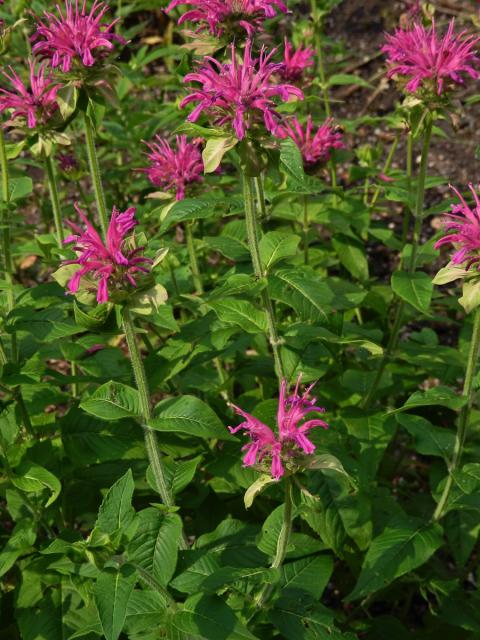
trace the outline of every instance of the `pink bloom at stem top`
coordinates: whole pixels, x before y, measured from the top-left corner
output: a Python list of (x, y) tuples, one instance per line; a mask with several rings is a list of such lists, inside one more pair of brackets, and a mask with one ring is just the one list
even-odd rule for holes
[(451, 187), (459, 199), (461, 204), (453, 205), (451, 213), (447, 213), (444, 226), (446, 235), (436, 242), (435, 247), (437, 249), (445, 245), (450, 244), (454, 246), (455, 250), (452, 256), (452, 263), (456, 265), (463, 265), (465, 269), (469, 269), (474, 263), (479, 270), (480, 254), (480, 200), (471, 182), (468, 187), (473, 195), (475, 206), (471, 208), (457, 189), (453, 187)]
[(313, 166), (320, 162), (325, 162), (329, 160), (332, 150), (346, 147), (345, 146), (342, 139), (342, 135), (337, 129), (333, 123), (333, 119), (329, 118), (325, 120), (321, 126), (315, 131), (313, 121), (310, 114), (304, 127), (296, 117), (292, 117), (282, 125), (277, 133), (278, 137), (285, 139), (289, 137), (293, 140), (301, 152), (305, 167)]
[(168, 140), (157, 135), (154, 141), (146, 144), (150, 151), (147, 155), (151, 166), (141, 170), (146, 173), (151, 183), (168, 191), (175, 191), (175, 196), (177, 200), (185, 199), (185, 191), (187, 186), (203, 180), (203, 162), (198, 142), (188, 142), (186, 135), (176, 136), (176, 149), (174, 149)]
[(165, 10), (169, 12), (180, 5), (187, 5), (191, 8), (181, 16), (178, 22), (179, 25), (189, 21), (197, 25), (197, 33), (209, 28), (211, 33), (219, 37), (226, 31), (235, 31), (235, 25), (239, 26), (247, 32), (248, 37), (254, 37), (256, 30), (261, 30), (263, 21), (268, 18), (273, 18), (278, 11), (286, 13), (288, 9), (282, 0), (172, 0)]
[(302, 77), (306, 69), (312, 67), (314, 64), (315, 51), (308, 47), (303, 48), (302, 46), (295, 49), (291, 43), (285, 38), (283, 62), (281, 63), (281, 67), (278, 72), (281, 79), (286, 82), (297, 82), (302, 79)]
[(84, 67), (92, 67), (97, 61), (101, 60), (114, 49), (113, 40), (125, 44), (124, 38), (115, 33), (113, 29), (118, 20), (107, 23), (101, 21), (110, 7), (106, 3), (95, 0), (88, 12), (86, 0), (80, 3), (79, 0), (65, 0), (64, 11), (56, 4), (56, 13), (45, 11), (42, 18), (37, 18), (37, 28), (31, 39), (35, 43), (32, 48), (33, 54), (50, 59), (52, 68), (61, 67), (62, 72), (69, 72), (74, 62)]
[(242, 62), (237, 60), (235, 44), (231, 46), (231, 62), (223, 64), (211, 57), (207, 56), (203, 65), (196, 71), (185, 76), (184, 82), (196, 82), (202, 86), (182, 100), (180, 105), (181, 109), (191, 103), (198, 103), (186, 120), (196, 122), (203, 111), (215, 125), (232, 127), (235, 136), (240, 140), (244, 138), (247, 130), (254, 125), (263, 124), (268, 131), (275, 135), (278, 128), (280, 116), (275, 109), (276, 104), (274, 98), (287, 102), (291, 96), (302, 100), (304, 96), (300, 89), (289, 84), (276, 83), (272, 77), (282, 66), (270, 61), (276, 50), (267, 53), (263, 46), (259, 58), (252, 57), (252, 42), (247, 41)]
[(307, 420), (300, 424), (310, 413), (324, 413), (325, 409), (316, 405), (316, 399), (309, 397), (314, 384), (310, 385), (300, 396), (299, 389), (301, 378), (299, 375), (293, 394), (288, 394), (287, 383), (284, 379), (281, 384), (278, 406), (277, 417), (278, 434), (276, 434), (260, 420), (235, 405), (231, 405), (238, 415), (242, 416), (246, 420), (236, 427), (228, 427), (232, 434), (244, 429), (251, 440), (241, 448), (245, 453), (243, 460), (244, 466), (251, 466), (261, 462), (265, 459), (269, 460), (271, 464), (271, 474), (277, 481), (285, 474), (284, 464), (289, 460), (304, 454), (309, 455), (313, 454), (316, 447), (308, 438), (307, 434), (310, 429), (319, 426), (326, 429), (329, 425), (321, 419), (313, 419)]
[(109, 295), (115, 290), (125, 291), (129, 286), (136, 287), (136, 276), (143, 273), (149, 273), (152, 260), (141, 255), (144, 247), (132, 248), (128, 246), (128, 235), (138, 223), (135, 219), (136, 208), (130, 207), (124, 213), (115, 208), (113, 208), (105, 242), (77, 205), (75, 204), (76, 211), (85, 225), (85, 230), (69, 220), (68, 223), (75, 233), (65, 239), (64, 243), (74, 243), (73, 249), (78, 255), (77, 259), (64, 261), (64, 265), (77, 264), (79, 268), (68, 282), (68, 291), (73, 294), (78, 292), (82, 279), (86, 288), (96, 288), (97, 293), (96, 297), (98, 303), (106, 303), (109, 299)]
[(389, 66), (388, 77), (397, 76), (404, 76), (408, 81), (405, 87), (408, 92), (415, 93), (419, 88), (427, 89), (440, 95), (444, 91), (446, 82), (461, 84), (465, 83), (462, 74), (466, 74), (475, 79), (479, 79), (480, 75), (476, 67), (480, 61), (475, 52), (480, 37), (472, 35), (465, 37), (465, 30), (458, 34), (454, 33), (455, 23), (452, 18), (446, 33), (442, 37), (437, 31), (435, 23), (428, 29), (418, 22), (406, 30), (397, 29), (395, 33), (386, 35), (386, 43), (381, 50), (387, 55), (387, 62)]
[(26, 124), (30, 130), (41, 124), (46, 124), (58, 107), (56, 96), (60, 85), (54, 82), (51, 74), (46, 71), (46, 64), (40, 64), (37, 70), (33, 61), (29, 61), (29, 87), (24, 83), (13, 68), (9, 66), (9, 72), (3, 71), (3, 75), (9, 82), (14, 90), (0, 89), (0, 112), (12, 110), (11, 122), (17, 118), (25, 118)]

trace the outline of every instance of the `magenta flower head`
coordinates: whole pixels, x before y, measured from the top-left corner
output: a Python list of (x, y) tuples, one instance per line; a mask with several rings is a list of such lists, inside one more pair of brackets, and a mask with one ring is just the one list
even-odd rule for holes
[(138, 223), (135, 219), (136, 210), (132, 207), (123, 212), (113, 208), (105, 243), (84, 214), (75, 203), (76, 210), (85, 226), (85, 230), (69, 220), (68, 223), (75, 233), (65, 239), (65, 243), (74, 243), (73, 249), (78, 255), (77, 259), (64, 261), (63, 265), (78, 265), (78, 269), (70, 279), (67, 286), (70, 293), (75, 294), (79, 291), (80, 286), (87, 291), (96, 291), (97, 302), (101, 304), (108, 302), (110, 296), (118, 294), (123, 298), (128, 291), (129, 287), (137, 287), (136, 277), (140, 274), (149, 273), (152, 260), (141, 255), (144, 247), (136, 247), (133, 236), (126, 238)]
[(235, 45), (231, 45), (231, 63), (223, 64), (211, 57), (205, 57), (206, 62), (195, 72), (186, 75), (184, 81), (198, 83), (203, 86), (184, 98), (180, 105), (181, 109), (191, 103), (198, 103), (187, 119), (191, 122), (196, 122), (203, 111), (216, 125), (232, 127), (236, 137), (240, 140), (244, 138), (248, 129), (263, 122), (266, 130), (275, 135), (280, 118), (275, 108), (274, 97), (285, 102), (292, 96), (303, 100), (303, 91), (289, 84), (275, 83), (272, 77), (281, 66), (270, 61), (276, 50), (267, 54), (263, 46), (259, 58), (253, 58), (251, 52), (252, 42), (247, 40), (243, 61), (237, 61)]
[(453, 205), (451, 213), (446, 214), (446, 218), (444, 228), (447, 234), (435, 243), (437, 249), (444, 245), (449, 244), (453, 245), (455, 249), (451, 262), (455, 265), (463, 265), (468, 270), (474, 263), (479, 271), (480, 269), (480, 220), (480, 200), (475, 190), (474, 186), (470, 183), (469, 188), (472, 193), (475, 204), (473, 208), (468, 205), (463, 197), (457, 189), (451, 187), (459, 199), (461, 204)]
[(142, 170), (146, 173), (151, 183), (168, 191), (174, 191), (177, 201), (185, 198), (186, 187), (203, 179), (203, 162), (198, 142), (188, 142), (186, 135), (176, 136), (176, 149), (173, 148), (168, 140), (157, 135), (152, 143), (145, 143), (151, 152), (146, 155), (150, 161), (150, 166)]
[(277, 135), (283, 139), (290, 137), (298, 147), (302, 155), (305, 167), (312, 167), (319, 163), (323, 163), (329, 160), (332, 149), (346, 148), (342, 139), (342, 135), (338, 130), (333, 123), (333, 119), (329, 118), (314, 132), (314, 126), (311, 116), (309, 115), (305, 126), (302, 126), (296, 117), (293, 117), (279, 128)]
[(321, 419), (304, 420), (310, 413), (324, 413), (325, 409), (316, 405), (316, 398), (310, 398), (310, 392), (315, 384), (310, 385), (300, 396), (299, 389), (301, 378), (299, 375), (293, 394), (289, 395), (286, 381), (282, 380), (280, 392), (277, 415), (277, 421), (278, 433), (274, 433), (270, 428), (258, 419), (234, 405), (230, 405), (235, 409), (236, 413), (246, 419), (236, 427), (229, 427), (230, 433), (235, 433), (242, 429), (246, 431), (250, 440), (242, 449), (245, 453), (243, 460), (244, 466), (259, 464), (265, 460), (269, 463), (272, 476), (278, 480), (285, 474), (285, 466), (307, 455), (314, 454), (315, 446), (306, 435), (310, 429), (319, 426), (326, 429), (329, 425)]
[(314, 61), (315, 51), (308, 47), (303, 48), (302, 45), (296, 49), (294, 49), (293, 45), (285, 38), (283, 61), (279, 70), (279, 75), (282, 80), (286, 82), (297, 82), (301, 79), (306, 69), (314, 65)]
[(249, 38), (253, 37), (256, 31), (261, 30), (264, 19), (274, 18), (278, 11), (286, 13), (288, 9), (282, 0), (172, 0), (165, 10), (168, 12), (181, 5), (190, 5), (190, 9), (179, 18), (179, 26), (185, 22), (191, 22), (198, 25), (196, 31), (200, 32), (207, 29), (216, 36), (221, 37), (224, 33), (233, 34), (238, 33), (238, 27), (246, 32)]
[(65, 0), (64, 12), (57, 3), (55, 13), (45, 11), (42, 19), (38, 18), (37, 28), (31, 39), (34, 44), (32, 48), (33, 53), (49, 59), (53, 68), (60, 67), (64, 73), (71, 71), (73, 64), (80, 67), (93, 67), (95, 63), (104, 59), (114, 48), (114, 41), (125, 44), (125, 40), (112, 30), (118, 20), (107, 23), (101, 22), (109, 8), (106, 3), (95, 0), (88, 12), (86, 0), (81, 3), (77, 0)]
[(10, 83), (12, 90), (0, 88), (0, 112), (11, 111), (11, 118), (9, 123), (14, 123), (18, 119), (25, 119), (26, 126), (30, 129), (47, 124), (58, 108), (56, 97), (60, 85), (54, 82), (50, 73), (46, 72), (46, 64), (41, 64), (36, 70), (34, 62), (29, 61), (29, 87), (24, 83), (12, 67), (9, 67), (9, 72), (3, 71), (3, 75)]
[(435, 22), (428, 30), (422, 24), (417, 23), (405, 30), (399, 29), (393, 34), (386, 34), (386, 43), (381, 49), (387, 56), (387, 62), (389, 66), (388, 77), (398, 76), (407, 79), (405, 90), (414, 94), (419, 89), (440, 95), (446, 88), (445, 83), (464, 84), (462, 74), (466, 74), (475, 79), (480, 77), (477, 67), (480, 60), (475, 54), (475, 49), (480, 39), (479, 35), (464, 37), (465, 31), (458, 34), (454, 33), (455, 23), (452, 19), (445, 35), (441, 36), (437, 33)]

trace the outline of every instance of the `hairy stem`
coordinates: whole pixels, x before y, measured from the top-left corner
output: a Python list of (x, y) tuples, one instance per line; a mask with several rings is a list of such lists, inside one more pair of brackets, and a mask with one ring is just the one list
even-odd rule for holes
[(303, 195), (303, 240), (304, 260), (304, 264), (307, 265), (309, 264), (309, 240), (308, 236), (309, 232), (309, 224), (308, 207), (308, 203), (307, 196)]
[[(243, 186), (245, 209), (245, 216), (248, 240), (254, 272), (257, 279), (263, 279), (266, 275), (261, 260), (259, 244), (259, 226), (257, 218), (255, 204), (253, 178), (244, 174), (243, 179)], [(281, 341), (278, 334), (273, 306), (267, 288), (262, 288), (261, 297), (262, 305), (267, 317), (268, 328), (270, 343), (272, 347), (276, 372), (279, 380), (284, 378), (284, 371), (280, 351)]]
[(193, 223), (188, 221), (185, 225), (185, 233), (186, 241), (193, 281), (196, 293), (200, 295), (204, 293), (204, 290), (195, 247), (193, 233)]
[(90, 117), (86, 111), (84, 114), (84, 125), (86, 141), (86, 146), (88, 161), (95, 197), (99, 221), (104, 237), (106, 236), (108, 225), (106, 202), (102, 182), (99, 164), (95, 146), (95, 137), (93, 125)]
[(474, 322), (467, 362), (463, 391), (463, 396), (467, 400), (461, 411), (458, 424), (452, 460), (448, 470), (449, 474), (440, 499), (433, 515), (433, 520), (437, 521), (443, 516), (454, 481), (454, 477), (460, 466), (465, 442), (470, 414), (473, 401), (474, 391), (473, 383), (477, 365), (480, 347), (480, 308), (477, 307), (474, 317)]
[(44, 159), (52, 208), (53, 212), (55, 229), (56, 231), (57, 244), (59, 248), (63, 248), (64, 236), (60, 204), (57, 186), (56, 176), (54, 164), (51, 156), (45, 155)]
[[(149, 423), (152, 417), (150, 392), (142, 357), (137, 343), (133, 319), (128, 308), (124, 306), (123, 311), (123, 323), (133, 371), (140, 401), (140, 407), (144, 421), (143, 427), (144, 431), (146, 449), (153, 474), (155, 478), (155, 482), (163, 502), (168, 507), (174, 507), (174, 501), (173, 496), (168, 486), (164, 467), (155, 431), (150, 428)], [(181, 548), (187, 548), (186, 540), (181, 540)]]
[[(386, 159), (383, 169), (383, 174), (386, 174), (390, 170), (394, 155), (397, 148), (401, 137), (397, 135), (394, 140), (392, 144)], [(375, 206), (379, 196), (382, 188), (381, 186), (377, 186), (369, 206), (372, 210)]]

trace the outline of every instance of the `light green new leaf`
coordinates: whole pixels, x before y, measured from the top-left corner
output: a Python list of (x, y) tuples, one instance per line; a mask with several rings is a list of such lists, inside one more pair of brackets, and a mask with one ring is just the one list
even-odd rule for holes
[(271, 484), (279, 482), (273, 478), (269, 475), (263, 474), (253, 483), (249, 486), (244, 495), (244, 504), (246, 509), (250, 508), (256, 496), (260, 494), (265, 488)]
[(442, 529), (438, 523), (426, 523), (419, 519), (401, 515), (392, 519), (383, 532), (373, 540), (364, 560), (361, 572), (354, 590), (350, 593), (346, 600), (349, 602), (356, 599), (362, 598), (383, 588), (399, 577), (411, 571), (425, 563), (442, 544)]
[(79, 404), (81, 408), (88, 413), (104, 420), (116, 420), (128, 417), (137, 417), (141, 414), (138, 390), (118, 382), (111, 381), (99, 387), (88, 399)]
[(217, 438), (225, 440), (234, 440), (226, 427), (211, 408), (203, 401), (193, 396), (186, 395), (180, 397), (163, 400), (155, 408), (154, 416), (148, 425), (157, 431), (168, 432), (178, 432), (201, 438)]
[(468, 314), (480, 305), (480, 279), (476, 278), (471, 280), (464, 280), (462, 290), (462, 295), (459, 299), (459, 302), (463, 307)]
[(95, 601), (98, 611), (102, 627), (106, 640), (118, 640), (124, 626), (129, 600), (134, 588), (136, 581), (136, 573), (134, 569), (131, 565), (124, 565), (118, 570), (112, 568), (104, 569), (97, 580), (94, 591)]
[(235, 147), (238, 142), (237, 138), (233, 136), (225, 136), (227, 137), (216, 138), (210, 138), (207, 142), (202, 154), (204, 167), (204, 171), (206, 174), (214, 172), (220, 164), (225, 154), (230, 150)]
[(423, 313), (428, 313), (430, 306), (433, 290), (433, 284), (431, 279), (426, 273), (422, 272), (409, 273), (404, 271), (397, 271), (392, 276), (391, 283), (392, 289), (396, 295)]

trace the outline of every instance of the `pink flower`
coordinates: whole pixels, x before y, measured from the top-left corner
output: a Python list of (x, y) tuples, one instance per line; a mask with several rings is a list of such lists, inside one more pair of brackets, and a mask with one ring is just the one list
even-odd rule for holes
[(116, 289), (124, 290), (127, 285), (136, 286), (135, 276), (138, 272), (149, 273), (150, 269), (144, 266), (153, 262), (149, 259), (140, 255), (144, 247), (132, 248), (128, 245), (126, 235), (138, 224), (135, 218), (136, 209), (130, 206), (124, 213), (113, 207), (105, 243), (84, 214), (75, 203), (75, 208), (85, 226), (84, 230), (69, 220), (68, 224), (76, 233), (65, 239), (65, 243), (75, 243), (73, 249), (78, 255), (77, 259), (64, 261), (64, 265), (77, 264), (79, 268), (68, 283), (68, 289), (70, 293), (74, 294), (78, 291), (82, 278), (97, 281), (97, 303), (106, 303), (109, 298), (109, 293)]
[(13, 92), (0, 87), (0, 112), (12, 109), (12, 121), (19, 117), (24, 117), (28, 128), (33, 129), (39, 124), (46, 124), (58, 107), (56, 96), (60, 85), (54, 83), (51, 74), (45, 72), (45, 64), (41, 64), (36, 71), (34, 62), (29, 61), (29, 81), (30, 87), (27, 87), (11, 66), (9, 68), (10, 74), (5, 71), (1, 72), (13, 87)]
[(146, 143), (151, 152), (147, 156), (151, 163), (149, 167), (143, 170), (153, 185), (161, 187), (167, 191), (174, 190), (178, 201), (184, 199), (186, 186), (203, 180), (203, 163), (201, 153), (197, 142), (188, 143), (186, 135), (176, 136), (176, 151), (167, 140), (157, 135), (154, 142)]
[(480, 39), (480, 37), (472, 35), (464, 38), (465, 31), (458, 34), (454, 33), (455, 22), (452, 18), (445, 36), (440, 37), (433, 22), (431, 28), (427, 29), (420, 23), (415, 24), (407, 30), (397, 29), (395, 33), (386, 35), (386, 43), (381, 50), (387, 55), (387, 61), (389, 65), (388, 78), (396, 75), (408, 78), (406, 86), (407, 92), (415, 93), (419, 87), (426, 88), (441, 94), (444, 88), (444, 82), (449, 80), (455, 83), (463, 84), (462, 72), (477, 80), (480, 76), (475, 67), (480, 61), (473, 51)]
[(308, 398), (314, 384), (310, 385), (302, 395), (298, 394), (301, 376), (299, 376), (293, 394), (288, 396), (286, 380), (282, 380), (279, 399), (277, 417), (278, 434), (274, 434), (270, 428), (258, 419), (234, 405), (230, 405), (246, 420), (236, 427), (229, 427), (230, 433), (235, 433), (242, 429), (246, 431), (251, 440), (241, 449), (246, 452), (243, 460), (244, 466), (251, 466), (260, 462), (265, 458), (270, 459), (272, 476), (278, 481), (284, 474), (284, 463), (302, 453), (310, 455), (315, 451), (315, 446), (306, 435), (310, 429), (319, 426), (323, 428), (328, 428), (328, 424), (321, 419), (311, 419), (299, 424), (303, 420), (311, 413), (323, 413), (325, 409), (316, 405), (316, 398)]
[(95, 0), (89, 12), (86, 7), (86, 0), (79, 7), (79, 0), (65, 0), (65, 12), (56, 4), (57, 15), (49, 11), (44, 11), (44, 21), (38, 19), (37, 28), (31, 39), (35, 43), (32, 49), (33, 53), (50, 59), (52, 68), (61, 66), (62, 72), (70, 72), (74, 60), (78, 62), (85, 67), (90, 67), (103, 58), (114, 48), (113, 41), (115, 40), (125, 45), (126, 41), (120, 36), (115, 34), (112, 30), (118, 19), (108, 24), (100, 22), (109, 8), (106, 3)]
[(284, 58), (278, 73), (282, 79), (287, 82), (295, 82), (301, 79), (304, 71), (308, 68), (314, 66), (314, 59), (315, 51), (308, 47), (303, 48), (302, 45), (295, 50), (292, 44), (285, 38), (284, 53)]
[(293, 117), (282, 126), (276, 134), (283, 139), (290, 137), (298, 147), (301, 152), (305, 166), (312, 166), (320, 162), (325, 162), (329, 160), (332, 149), (344, 148), (345, 146), (342, 140), (342, 135), (333, 124), (333, 119), (327, 118), (314, 134), (314, 125), (311, 117), (309, 114), (305, 128), (302, 126), (296, 117)]
[(252, 37), (256, 30), (261, 29), (264, 20), (275, 16), (278, 11), (286, 13), (288, 9), (282, 0), (172, 0), (166, 9), (167, 13), (179, 5), (188, 5), (193, 7), (182, 15), (177, 23), (180, 25), (188, 21), (198, 24), (197, 30), (199, 32), (208, 28), (212, 34), (220, 37), (227, 28), (229, 30), (237, 24), (247, 32), (248, 37)]
[(241, 140), (245, 137), (246, 131), (256, 124), (263, 122), (267, 130), (272, 134), (276, 133), (280, 117), (275, 109), (275, 97), (287, 102), (291, 95), (303, 100), (303, 91), (289, 84), (275, 84), (271, 76), (279, 71), (280, 65), (270, 62), (275, 50), (267, 54), (263, 46), (259, 58), (252, 58), (251, 49), (251, 41), (246, 42), (243, 62), (237, 61), (235, 46), (231, 46), (231, 63), (222, 64), (213, 58), (206, 56), (204, 65), (197, 71), (186, 75), (184, 81), (201, 83), (202, 87), (189, 95), (180, 103), (181, 108), (191, 103), (198, 103), (187, 119), (194, 123), (203, 111), (219, 126), (227, 125), (232, 127), (237, 138)]
[(452, 244), (456, 249), (452, 257), (452, 263), (458, 265), (465, 264), (465, 268), (469, 269), (472, 265), (480, 262), (480, 200), (471, 182), (469, 188), (474, 198), (475, 203), (475, 207), (471, 208), (466, 202), (460, 193), (456, 188), (451, 187), (460, 200), (460, 204), (452, 205), (452, 212), (447, 214), (444, 227), (447, 234), (435, 243), (435, 248), (439, 248), (446, 244)]

